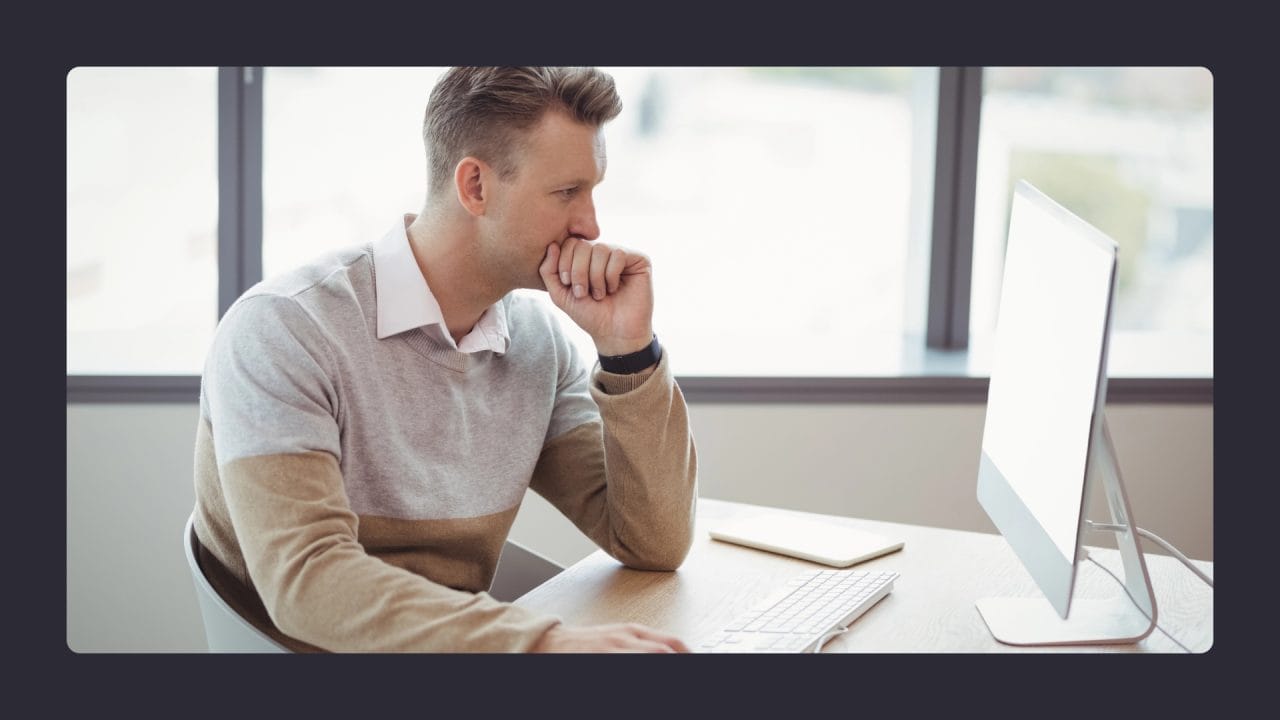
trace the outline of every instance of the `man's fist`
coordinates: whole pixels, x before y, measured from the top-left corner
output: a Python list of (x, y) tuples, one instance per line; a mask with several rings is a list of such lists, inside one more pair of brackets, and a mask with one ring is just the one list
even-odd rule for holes
[(622, 248), (572, 237), (561, 243), (550, 243), (539, 271), (551, 301), (591, 336), (600, 355), (622, 355), (640, 350), (649, 345), (653, 337), (652, 322), (653, 301), (652, 268), (648, 256)]

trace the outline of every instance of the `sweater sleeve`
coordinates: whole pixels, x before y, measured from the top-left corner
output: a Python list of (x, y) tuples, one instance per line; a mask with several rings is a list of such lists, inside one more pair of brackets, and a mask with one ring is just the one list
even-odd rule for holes
[(252, 585), (261, 597), (272, 621), (288, 636), (330, 651), (527, 651), (557, 620), (495, 599), (487, 594), (454, 590), (367, 554), (357, 539), (358, 518), (349, 505), (340, 468), (338, 406), (327, 340), (301, 308), (289, 298), (272, 297), (243, 301), (223, 318), (206, 368), (202, 392), (213, 431), (218, 470), (227, 507)]
[(572, 362), (557, 399), (557, 413), (566, 412), (574, 397), (588, 396), (599, 407), (599, 417), (580, 423), (546, 442), (529, 486), (550, 502), (608, 554), (629, 567), (651, 570), (675, 570), (683, 561), (692, 545), (696, 496), (697, 461), (684, 398), (670, 371), (669, 354), (665, 349), (657, 366), (645, 372), (632, 375), (611, 374), (595, 367), (589, 383), (583, 366)]

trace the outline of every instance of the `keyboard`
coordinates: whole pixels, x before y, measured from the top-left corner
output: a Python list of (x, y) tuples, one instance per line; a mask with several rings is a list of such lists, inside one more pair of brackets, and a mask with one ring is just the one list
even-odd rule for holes
[(801, 653), (813, 651), (832, 638), (890, 592), (898, 573), (892, 571), (826, 570), (802, 572), (723, 628), (695, 644), (694, 652), (725, 653)]

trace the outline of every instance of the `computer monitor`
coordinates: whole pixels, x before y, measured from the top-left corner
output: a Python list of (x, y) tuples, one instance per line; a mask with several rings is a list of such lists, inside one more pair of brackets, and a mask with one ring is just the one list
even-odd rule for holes
[[(1117, 282), (1117, 243), (1024, 181), (1019, 181), (1013, 192), (977, 484), (977, 499), (1037, 585), (1043, 597), (1019, 598), (996, 597), (978, 600), (977, 607), (988, 628), (999, 641), (1015, 645), (1058, 645), (1138, 642), (1153, 630), (1156, 616), (1154, 597), (1105, 418), (1107, 350)], [(1077, 567), (1087, 558), (1082, 541), (1089, 498), (1092, 491), (1105, 491), (1123, 562), (1129, 598), (1117, 587), (1117, 597), (1105, 600), (1072, 599)]]

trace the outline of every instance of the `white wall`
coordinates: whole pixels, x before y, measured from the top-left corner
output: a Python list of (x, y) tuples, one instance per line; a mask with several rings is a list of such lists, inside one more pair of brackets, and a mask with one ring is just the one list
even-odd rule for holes
[[(199, 651), (205, 648), (198, 608), (180, 544), (182, 528), (194, 502), (193, 455), (198, 406), (192, 405), (67, 405), (67, 644), (74, 651)], [(810, 511), (989, 532), (995, 531), (973, 497), (984, 410), (983, 405), (694, 405), (690, 411), (699, 455), (702, 496)], [(1211, 405), (1117, 405), (1107, 410), (1135, 520), (1196, 559), (1213, 560), (1213, 409)], [(564, 564), (571, 564), (595, 548), (549, 505), (531, 493), (517, 517), (512, 536)], [(1094, 502), (1089, 517), (1103, 518), (1103, 504)], [(1105, 536), (1096, 536), (1092, 544), (1115, 546)]]

